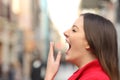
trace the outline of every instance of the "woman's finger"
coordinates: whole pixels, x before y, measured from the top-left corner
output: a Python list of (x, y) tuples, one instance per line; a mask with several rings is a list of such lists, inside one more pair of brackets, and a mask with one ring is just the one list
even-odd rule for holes
[(53, 57), (54, 55), (53, 51), (54, 43), (52, 42), (50, 42), (49, 54), (49, 57), (53, 59), (55, 58)]
[(56, 58), (56, 62), (59, 63), (60, 63), (61, 57), (62, 56), (60, 51), (59, 51)]

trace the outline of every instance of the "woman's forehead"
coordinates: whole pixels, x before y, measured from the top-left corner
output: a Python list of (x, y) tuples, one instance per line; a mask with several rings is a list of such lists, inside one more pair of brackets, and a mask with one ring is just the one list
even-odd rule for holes
[(79, 16), (81, 17), (77, 18), (74, 24), (75, 25), (79, 27), (81, 27), (82, 26), (83, 28), (83, 22), (84, 24), (83, 20), (84, 22), (83, 17), (84, 16)]

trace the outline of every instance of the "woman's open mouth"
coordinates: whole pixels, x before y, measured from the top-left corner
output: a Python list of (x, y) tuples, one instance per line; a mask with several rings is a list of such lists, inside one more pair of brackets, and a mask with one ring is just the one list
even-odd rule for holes
[(71, 47), (70, 43), (67, 39), (66, 41), (67, 43), (67, 48), (66, 53), (67, 55)]

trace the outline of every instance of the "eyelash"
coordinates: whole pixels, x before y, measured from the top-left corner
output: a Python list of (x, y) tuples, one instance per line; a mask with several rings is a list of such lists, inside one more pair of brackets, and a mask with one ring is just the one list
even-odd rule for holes
[(76, 32), (76, 30), (72, 29), (73, 32)]

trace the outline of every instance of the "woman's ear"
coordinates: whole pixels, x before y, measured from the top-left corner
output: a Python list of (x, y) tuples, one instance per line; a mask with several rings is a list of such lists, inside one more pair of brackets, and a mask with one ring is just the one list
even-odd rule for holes
[(85, 48), (86, 50), (90, 50), (90, 47), (86, 39), (85, 44)]
[(85, 48), (86, 50), (90, 50), (90, 46), (88, 44)]

